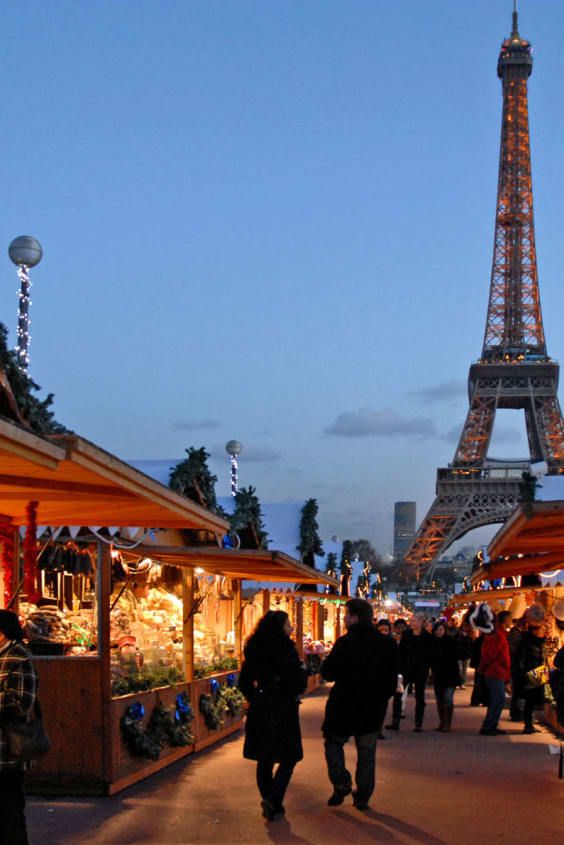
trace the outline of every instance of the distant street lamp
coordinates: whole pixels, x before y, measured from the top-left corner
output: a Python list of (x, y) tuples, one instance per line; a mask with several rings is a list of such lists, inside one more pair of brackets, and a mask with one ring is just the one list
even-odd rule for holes
[(9, 257), (16, 266), (21, 285), (19, 293), (19, 305), (16, 352), (19, 368), (26, 373), (29, 365), (29, 344), (31, 339), (29, 333), (30, 320), (29, 315), (31, 282), (28, 269), (37, 265), (42, 259), (42, 248), (38, 241), (30, 236), (19, 236), (12, 241), (9, 247)]
[(243, 448), (241, 443), (236, 440), (231, 440), (225, 445), (226, 452), (230, 455), (231, 467), (231, 494), (234, 498), (237, 492), (238, 482), (238, 461), (237, 459)]

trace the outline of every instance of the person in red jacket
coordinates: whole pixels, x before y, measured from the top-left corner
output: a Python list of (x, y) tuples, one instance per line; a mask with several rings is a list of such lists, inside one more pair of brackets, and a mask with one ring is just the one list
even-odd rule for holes
[(507, 611), (502, 611), (492, 620), (493, 630), (485, 636), (482, 648), (479, 670), (483, 675), (489, 694), (490, 700), (480, 734), (493, 737), (507, 732), (498, 728), (498, 724), (505, 701), (505, 688), (511, 677), (511, 662), (509, 646), (506, 631), (510, 628), (512, 621), (511, 613)]

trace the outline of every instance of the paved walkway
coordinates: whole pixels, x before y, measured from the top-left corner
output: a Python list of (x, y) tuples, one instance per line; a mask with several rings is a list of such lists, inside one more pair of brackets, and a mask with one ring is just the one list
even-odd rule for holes
[(457, 691), (453, 733), (435, 733), (436, 717), (429, 690), (425, 732), (413, 733), (412, 697), (400, 732), (379, 743), (377, 755), (377, 787), (370, 811), (362, 813), (354, 809), (349, 798), (341, 808), (328, 808), (325, 803), (331, 791), (325, 771), (319, 730), (327, 691), (323, 688), (305, 700), (302, 708), (305, 760), (297, 767), (286, 798), (287, 819), (268, 824), (261, 818), (252, 763), (241, 758), (241, 736), (236, 736), (212, 749), (189, 758), (114, 797), (61, 800), (29, 799), (28, 811), (31, 845), (201, 845), (235, 845), (241, 843), (291, 845), (330, 845), (337, 843), (400, 845), (552, 845), (564, 841), (564, 781), (557, 778), (558, 757), (548, 755), (548, 745), (557, 741), (546, 731), (533, 736), (521, 735), (520, 726), (504, 720), (499, 725), (510, 730), (509, 736), (483, 737), (477, 734), (484, 711), (468, 707), (469, 691)]

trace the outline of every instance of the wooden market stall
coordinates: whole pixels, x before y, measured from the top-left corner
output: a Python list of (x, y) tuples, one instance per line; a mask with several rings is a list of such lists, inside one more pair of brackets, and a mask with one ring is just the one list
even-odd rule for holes
[[(518, 596), (522, 599), (522, 608), (537, 601), (544, 607), (546, 616), (546, 647), (549, 667), (555, 654), (564, 644), (564, 620), (555, 616), (554, 607), (561, 607), (564, 599), (564, 501), (527, 502), (519, 506), (495, 536), (488, 547), (489, 561), (482, 564), (471, 576), (473, 591), (455, 596), (450, 600), (453, 606), (483, 601), (508, 610)], [(556, 711), (552, 704), (547, 704), (545, 714), (546, 720), (557, 729)]]
[[(324, 576), (277, 552), (233, 552), (217, 547), (228, 526), (226, 522), (82, 439), (72, 436), (43, 439), (0, 419), (0, 531), (4, 606), (17, 599), (38, 670), (45, 721), (54, 745), (50, 753), (36, 763), (30, 775), (30, 787), (36, 791), (83, 794), (115, 792), (181, 758), (222, 738), (241, 724), (241, 699), (235, 687), (241, 652), (241, 579), (323, 582)], [(20, 527), (25, 526), (23, 583), (19, 550)]]

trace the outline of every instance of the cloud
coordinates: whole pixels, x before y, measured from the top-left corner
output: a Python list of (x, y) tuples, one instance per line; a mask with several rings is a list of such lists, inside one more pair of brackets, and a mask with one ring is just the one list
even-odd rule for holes
[(205, 420), (193, 421), (180, 421), (173, 423), (172, 428), (176, 430), (191, 431), (216, 429), (222, 427), (219, 421), (211, 419), (203, 419)]
[(463, 381), (454, 380), (433, 385), (427, 386), (415, 391), (411, 391), (409, 395), (422, 399), (428, 402), (440, 402), (454, 399), (467, 394), (467, 384)]
[(267, 448), (256, 447), (251, 445), (252, 446), (244, 446), (241, 455), (241, 460), (250, 463), (272, 463), (280, 461), (283, 458), (281, 454), (271, 449)]
[(443, 435), (443, 437), (447, 442), (457, 443), (460, 437), (462, 429), (462, 425), (456, 425)]
[(435, 425), (431, 418), (421, 417), (405, 418), (391, 409), (373, 410), (366, 408), (362, 408), (355, 412), (344, 412), (338, 415), (334, 423), (325, 429), (326, 434), (352, 438), (369, 436), (392, 437), (398, 435), (429, 437), (436, 436)]

